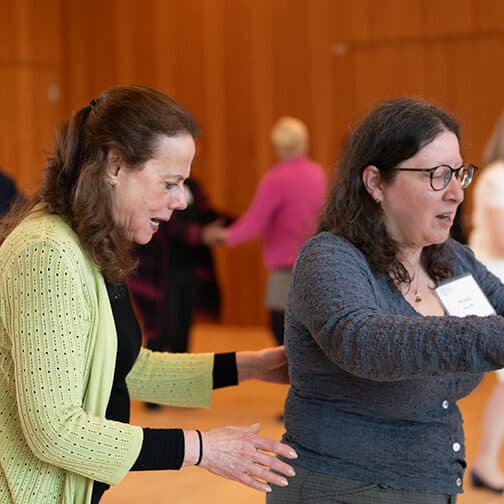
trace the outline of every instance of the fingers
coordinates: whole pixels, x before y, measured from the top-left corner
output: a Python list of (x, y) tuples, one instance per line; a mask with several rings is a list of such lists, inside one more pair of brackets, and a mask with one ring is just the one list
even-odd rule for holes
[(247, 469), (247, 474), (259, 480), (279, 486), (288, 486), (288, 481), (284, 476), (277, 474), (267, 468), (260, 465), (255, 464), (249, 469)]
[(265, 492), (271, 492), (271, 485), (283, 487), (288, 486), (288, 479), (282, 475), (289, 476), (295, 476), (295, 472), (293, 468), (287, 464), (269, 455), (256, 451), (249, 464), (244, 468), (243, 472), (238, 478), (239, 481), (255, 489)]
[(260, 431), (261, 426), (260, 423), (257, 423), (250, 426), (250, 430), (252, 433), (256, 433)]
[(288, 486), (287, 477), (296, 475), (294, 469), (288, 464), (276, 458), (277, 454), (290, 459), (298, 457), (295, 451), (285, 444), (258, 436), (260, 423), (245, 427), (228, 426), (224, 428), (203, 432), (203, 457), (199, 466), (217, 475), (240, 482), (262, 492), (271, 492), (271, 485)]
[[(246, 468), (246, 473), (255, 478), (264, 482), (279, 486), (287, 486), (288, 482), (284, 475), (289, 477), (296, 476), (293, 467), (272, 455), (270, 453), (282, 454), (289, 458), (296, 458), (297, 455), (293, 449), (287, 445), (271, 440), (247, 434), (247, 438), (254, 442), (254, 446), (249, 455), (249, 459), (252, 464)], [(263, 450), (269, 452), (264, 454)]]
[(244, 484), (254, 489), (259, 491), (268, 493), (272, 491), (271, 486), (268, 484), (253, 477), (246, 473), (244, 473), (242, 478), (237, 481)]
[[(297, 453), (289, 446), (280, 442), (266, 438), (263, 438), (259, 436), (255, 436), (253, 442), (256, 448), (282, 456), (286, 458), (293, 459), (297, 458)], [(248, 434), (245, 436), (250, 438), (251, 434)]]
[[(289, 477), (295, 476), (295, 472), (293, 468), (288, 464), (282, 461), (275, 457), (271, 457), (270, 455), (264, 454), (260, 452), (257, 452), (258, 454), (255, 460), (256, 463), (259, 464), (265, 468), (282, 474)], [(280, 483), (274, 483), (278, 485)]]

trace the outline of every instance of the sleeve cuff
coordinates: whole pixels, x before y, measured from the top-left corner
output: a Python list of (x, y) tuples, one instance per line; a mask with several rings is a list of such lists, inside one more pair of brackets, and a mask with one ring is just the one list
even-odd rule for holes
[(139, 456), (131, 469), (132, 471), (155, 470), (179, 470), (184, 460), (185, 452), (185, 443), (183, 429), (155, 429), (143, 428), (143, 444)]
[(236, 360), (236, 353), (232, 352), (233, 353), (218, 353), (214, 356), (213, 379), (213, 389), (229, 386), (238, 385), (238, 374)]

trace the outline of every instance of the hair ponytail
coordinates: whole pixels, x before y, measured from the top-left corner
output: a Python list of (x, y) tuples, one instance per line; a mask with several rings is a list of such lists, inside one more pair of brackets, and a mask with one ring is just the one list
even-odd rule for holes
[(39, 193), (41, 201), (46, 202), (49, 213), (58, 213), (64, 215), (69, 215), (76, 186), (82, 166), (86, 158), (91, 156), (89, 152), (90, 146), (87, 141), (86, 124), (91, 108), (87, 106), (74, 113), (58, 130), (53, 154), (47, 160), (45, 179)]

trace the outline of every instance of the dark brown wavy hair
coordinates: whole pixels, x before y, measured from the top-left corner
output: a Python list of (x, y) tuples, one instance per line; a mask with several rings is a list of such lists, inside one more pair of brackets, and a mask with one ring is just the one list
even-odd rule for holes
[(199, 133), (199, 127), (191, 114), (175, 101), (157, 90), (139, 86), (126, 86), (109, 89), (88, 105), (75, 112), (58, 130), (54, 151), (47, 161), (43, 185), (35, 197), (20, 208), (16, 209), (0, 223), (0, 244), (21, 220), (37, 206), (41, 205), (48, 213), (61, 215), (80, 238), (83, 248), (97, 265), (107, 281), (113, 283), (122, 282), (137, 264), (131, 255), (132, 243), (123, 237), (120, 230), (115, 227), (111, 209), (111, 188), (107, 181), (108, 150), (113, 147), (120, 153), (130, 169), (142, 169), (145, 162), (155, 157), (160, 137), (190, 134), (194, 139)]
[[(397, 258), (398, 244), (391, 237), (386, 229), (381, 206), (375, 203), (365, 187), (362, 178), (363, 171), (369, 165), (374, 165), (379, 169), (382, 181), (390, 184), (399, 172), (393, 170), (399, 163), (413, 156), (443, 131), (451, 131), (460, 140), (459, 125), (450, 115), (431, 104), (415, 98), (404, 97), (389, 100), (375, 106), (369, 113), (353, 130), (348, 138), (340, 164), (338, 174), (329, 193), (325, 209), (319, 224), (319, 231), (328, 231), (345, 237), (365, 254), (373, 271), (390, 274), (395, 282), (410, 284), (412, 279), (404, 266)], [(448, 263), (449, 259), (445, 244), (436, 244), (424, 248), (421, 257), (422, 264), (430, 276), (437, 282), (454, 275)]]

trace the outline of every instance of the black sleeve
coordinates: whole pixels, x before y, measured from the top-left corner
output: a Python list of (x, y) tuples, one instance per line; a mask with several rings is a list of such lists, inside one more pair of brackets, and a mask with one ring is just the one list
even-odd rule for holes
[(131, 469), (132, 471), (155, 470), (179, 470), (184, 460), (185, 452), (185, 443), (184, 434), (182, 429), (155, 429), (143, 428), (144, 437), (142, 447), (139, 455), (135, 463)]
[(236, 385), (238, 384), (238, 376), (236, 360), (236, 353), (232, 352), (233, 353), (218, 353), (214, 356), (213, 379), (213, 389)]

